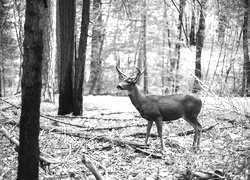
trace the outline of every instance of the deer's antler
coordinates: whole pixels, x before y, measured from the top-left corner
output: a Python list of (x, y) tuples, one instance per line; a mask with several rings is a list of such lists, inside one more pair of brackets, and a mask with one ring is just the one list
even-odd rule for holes
[(126, 75), (120, 71), (118, 67), (116, 65), (116, 69), (120, 77), (121, 76), (123, 78), (128, 76)]
[(140, 76), (144, 73), (145, 69), (141, 72), (140, 69), (135, 66), (134, 66), (137, 70), (138, 72), (135, 78), (136, 83), (137, 82)]

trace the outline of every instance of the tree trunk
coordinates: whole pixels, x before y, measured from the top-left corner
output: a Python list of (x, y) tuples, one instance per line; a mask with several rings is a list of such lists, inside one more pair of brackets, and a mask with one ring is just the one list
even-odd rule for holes
[(146, 37), (147, 26), (146, 25), (146, 17), (147, 19), (146, 12), (147, 12), (146, 9), (146, 0), (143, 1), (144, 13), (142, 14), (143, 30), (143, 56), (144, 70), (145, 68), (144, 73), (144, 85), (143, 90), (144, 88), (144, 94), (148, 94), (148, 77), (147, 62), (147, 56)]
[(2, 88), (2, 84), (3, 80), (2, 76), (3, 78), (2, 67), (1, 65), (0, 67), (0, 97), (3, 97)]
[(26, 0), (26, 16), (24, 30), (25, 28), (24, 50), (23, 75), (21, 84), (22, 88), (22, 98), (20, 124), (20, 133), (19, 137), (20, 145), (18, 155), (18, 169), (17, 180), (34, 180), (38, 179), (39, 173), (39, 139), (38, 141), (40, 125), (39, 121), (40, 115), (41, 88), (42, 84), (41, 72), (43, 56), (43, 31), (44, 23), (43, 18), (45, 10), (47, 4), (42, 0), (33, 1), (31, 0)]
[(172, 66), (172, 60), (173, 62), (172, 58), (173, 60), (172, 55), (172, 49), (171, 34), (170, 24), (169, 23), (167, 27), (167, 31), (168, 47), (168, 54), (167, 63), (169, 74), (168, 72), (167, 79), (168, 85), (168, 89), (165, 89), (165, 93), (173, 92), (172, 91), (172, 85), (171, 87), (172, 81), (172, 77), (174, 67), (173, 69)]
[(226, 32), (227, 17), (224, 11), (223, 13), (220, 8), (220, 5), (219, 0), (217, 5), (218, 7), (218, 22), (219, 20), (218, 27), (218, 42), (224, 41), (224, 39)]
[[(14, 18), (15, 24), (14, 22), (15, 32), (16, 36), (19, 50), (20, 52), (20, 59), (19, 74), (19, 78), (17, 87), (16, 92), (17, 93), (21, 92), (20, 91), (21, 81), (22, 75), (22, 71), (23, 55), (23, 28), (22, 19), (20, 13), (21, 10), (20, 9), (17, 3), (17, 1), (14, 1), (13, 5), (13, 12)], [(25, 2), (20, 2), (23, 3)]]
[(172, 89), (173, 93), (174, 91), (175, 93), (178, 86), (178, 75), (179, 67), (181, 56), (180, 51), (181, 47), (182, 35), (182, 28), (183, 24), (182, 23), (183, 13), (186, 2), (186, 0), (180, 0), (179, 9), (179, 23), (177, 29), (178, 27), (178, 42), (176, 44), (175, 50), (177, 57), (175, 60), (177, 61), (175, 63), (174, 61), (175, 70), (175, 74), (174, 81)]
[(61, 56), (61, 68), (60, 73), (59, 102), (59, 106), (58, 115), (63, 115), (71, 113), (73, 110), (73, 91), (72, 72), (72, 68), (74, 53), (74, 38), (75, 16), (75, 0), (67, 1), (69, 0), (59, 0), (60, 30), (60, 34)]
[(166, 54), (166, 50), (165, 52), (166, 47), (166, 43), (167, 27), (167, 6), (165, 0), (163, 3), (163, 21), (162, 38), (163, 38), (162, 41), (162, 54), (161, 71), (161, 80), (162, 84), (161, 87), (162, 95), (165, 94), (166, 84), (165, 85), (166, 81), (166, 74), (168, 74), (167, 67), (165, 69)]
[(203, 0), (200, 8), (200, 15), (198, 31), (196, 37), (197, 42), (196, 43), (196, 53), (195, 70), (195, 75), (197, 79), (194, 80), (193, 89), (193, 93), (196, 93), (200, 91), (201, 89), (200, 84), (198, 80), (199, 79), (200, 81), (202, 77), (201, 70), (201, 55), (204, 42), (205, 34), (205, 18), (204, 14), (205, 0)]
[(89, 16), (90, 4), (90, 0), (83, 0), (82, 15), (81, 31), (79, 43), (78, 56), (75, 63), (75, 72), (74, 99), (73, 111), (73, 115), (82, 115), (83, 107), (82, 108), (83, 94), (83, 90), (84, 74), (85, 66), (86, 54), (87, 42), (88, 34)]
[(43, 35), (44, 44), (43, 61), (43, 65), (42, 76), (43, 80), (42, 95), (42, 99), (50, 102), (54, 102), (54, 82), (55, 60), (56, 52), (55, 54), (56, 48), (56, 40), (55, 42), (56, 28), (55, 14), (56, 2), (54, 1), (48, 1), (48, 7), (45, 13), (45, 17), (44, 17), (46, 22), (45, 25), (45, 32)]
[(195, 19), (196, 21), (195, 12), (195, 0), (193, 0), (193, 4), (191, 5), (193, 5), (192, 10), (191, 23), (191, 27), (189, 36), (190, 40), (190, 45), (196, 45), (195, 36), (195, 27), (196, 23)]
[(54, 88), (56, 89), (55, 92), (58, 93), (60, 88), (60, 82), (61, 66), (61, 45), (60, 38), (61, 34), (60, 29), (60, 22), (59, 5), (59, 0), (56, 0), (56, 44), (57, 48), (56, 53), (56, 58), (55, 62), (56, 60), (55, 71), (55, 81), (54, 79), (56, 87)]
[(250, 96), (250, 68), (249, 55), (248, 42), (249, 34), (248, 36), (249, 16), (250, 7), (249, 4), (249, 0), (245, 0), (245, 9), (243, 25), (243, 52), (244, 56), (243, 71), (242, 87), (242, 91), (244, 96)]
[[(0, 97), (3, 97), (4, 95), (2, 90), (3, 86), (4, 75), (3, 73), (4, 65), (3, 65), (4, 63), (0, 61)], [(2, 29), (3, 27), (1, 26), (2, 24), (2, 19), (0, 19), (0, 23), (1, 23), (0, 25), (0, 31), (1, 29), (0, 34), (0, 54), (2, 58), (3, 47), (2, 49)], [(1, 10), (0, 8), (0, 13), (4, 13), (2, 11), (2, 6), (0, 6)]]
[(102, 61), (101, 56), (103, 37), (102, 30), (103, 26), (102, 17), (102, 7), (101, 3), (102, 4), (101, 0), (94, 0), (93, 3), (93, 13), (94, 11), (93, 17), (95, 22), (94, 23), (92, 30), (92, 43), (91, 57), (90, 72), (90, 76), (89, 83), (88, 83), (90, 87), (89, 92), (89, 94), (93, 94), (96, 87), (98, 83), (101, 83), (102, 65)]

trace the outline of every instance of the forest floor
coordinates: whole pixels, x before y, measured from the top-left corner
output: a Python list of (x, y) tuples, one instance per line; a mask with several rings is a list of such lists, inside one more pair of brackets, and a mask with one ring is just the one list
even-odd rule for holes
[[(148, 147), (142, 146), (145, 139), (146, 124), (146, 120), (142, 119), (127, 97), (103, 96), (84, 96), (84, 114), (80, 117), (75, 117), (71, 115), (63, 116), (57, 116), (58, 104), (42, 102), (41, 107), (41, 118), (40, 145), (41, 157), (45, 160), (39, 172), (40, 179), (48, 180), (57, 179), (63, 180), (70, 179), (95, 179), (91, 172), (82, 162), (83, 155), (91, 161), (106, 180), (146, 180), (205, 179), (250, 179), (250, 130), (249, 117), (250, 100), (246, 98), (237, 98), (229, 97), (225, 98), (213, 97), (202, 97), (203, 105), (202, 110), (199, 116), (199, 121), (203, 127), (201, 142), (199, 151), (194, 151), (192, 147), (193, 137), (192, 128), (188, 123), (181, 119), (170, 123), (165, 123), (163, 128), (165, 143), (167, 150), (166, 154), (161, 154), (160, 149), (160, 144), (155, 125), (153, 127), (149, 141), (150, 145)], [(4, 131), (12, 138), (18, 139), (19, 130), (18, 125), (20, 117), (20, 109), (5, 102), (6, 101), (20, 107), (20, 96), (0, 100), (0, 179), (16, 179), (17, 169), (17, 158), (16, 145), (6, 138)], [(46, 162), (51, 163), (46, 166)]]

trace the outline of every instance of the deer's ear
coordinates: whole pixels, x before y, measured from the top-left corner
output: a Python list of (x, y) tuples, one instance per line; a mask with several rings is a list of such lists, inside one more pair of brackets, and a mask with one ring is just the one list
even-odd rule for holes
[(119, 74), (119, 80), (122, 80), (126, 78), (126, 76), (122, 74)]
[(131, 82), (136, 83), (137, 83), (138, 79), (137, 76), (129, 78), (131, 79)]

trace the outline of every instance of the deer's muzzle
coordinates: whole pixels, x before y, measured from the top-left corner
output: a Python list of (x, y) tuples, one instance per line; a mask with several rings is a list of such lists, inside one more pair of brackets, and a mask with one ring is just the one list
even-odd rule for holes
[(119, 85), (116, 87), (118, 90), (122, 90), (123, 88)]

